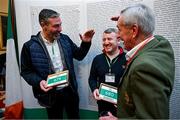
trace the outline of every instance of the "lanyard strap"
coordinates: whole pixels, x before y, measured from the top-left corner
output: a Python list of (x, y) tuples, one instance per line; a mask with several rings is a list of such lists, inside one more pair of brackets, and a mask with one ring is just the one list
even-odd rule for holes
[(53, 57), (55, 55), (54, 46), (52, 43), (52, 51)]
[(116, 59), (115, 58), (114, 62), (112, 62), (113, 60), (109, 62), (108, 58), (107, 57), (106, 55), (105, 57), (109, 67), (109, 73), (111, 73), (111, 66), (116, 62), (119, 57), (119, 54)]

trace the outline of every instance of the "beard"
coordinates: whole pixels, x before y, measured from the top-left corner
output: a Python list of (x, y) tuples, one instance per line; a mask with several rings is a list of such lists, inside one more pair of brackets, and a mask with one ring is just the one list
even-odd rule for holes
[(59, 31), (57, 34), (57, 32), (52, 34), (53, 39), (58, 39), (60, 35)]

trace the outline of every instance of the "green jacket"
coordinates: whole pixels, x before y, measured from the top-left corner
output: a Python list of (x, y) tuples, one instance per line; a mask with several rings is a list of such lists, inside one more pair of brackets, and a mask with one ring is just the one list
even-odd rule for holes
[(170, 44), (166, 39), (161, 36), (155, 36), (155, 38), (146, 45), (145, 45), (143, 49), (138, 52), (131, 62), (127, 67), (122, 78), (122, 82), (119, 84), (118, 89), (118, 110), (117, 114), (118, 118), (146, 118), (151, 119), (151, 118), (155, 119), (157, 118), (161, 119), (168, 118), (169, 116), (169, 101), (172, 90), (174, 80), (175, 70), (175, 66), (174, 55), (173, 50)]

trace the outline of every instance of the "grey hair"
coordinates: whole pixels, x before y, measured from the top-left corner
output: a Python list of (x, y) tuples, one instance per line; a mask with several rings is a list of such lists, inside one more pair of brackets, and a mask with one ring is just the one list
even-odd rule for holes
[(155, 27), (155, 16), (154, 14), (150, 8), (142, 4), (138, 4), (130, 7), (128, 7), (121, 11), (121, 16), (123, 16), (124, 23), (126, 26), (130, 26), (134, 24), (137, 24), (140, 28), (143, 34), (144, 33), (146, 35), (153, 34)]
[(117, 33), (119, 31), (115, 28), (109, 28), (105, 30), (104, 33), (113, 33), (111, 32)]
[(60, 16), (60, 14), (53, 10), (49, 9), (42, 9), (39, 14), (39, 22), (40, 26), (42, 21), (43, 22), (46, 24), (48, 23), (48, 19), (51, 18), (55, 18)]

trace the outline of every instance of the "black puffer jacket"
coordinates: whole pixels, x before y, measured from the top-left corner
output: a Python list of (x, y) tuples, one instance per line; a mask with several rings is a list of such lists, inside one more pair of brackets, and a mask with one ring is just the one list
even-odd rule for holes
[[(21, 58), (21, 73), (22, 77), (26, 80), (27, 83), (33, 87), (33, 90), (35, 97), (37, 93), (41, 92), (39, 84), (41, 80), (46, 80), (48, 75), (54, 73), (54, 69), (50, 57), (42, 39), (40, 33), (39, 33), (36, 35), (31, 37), (31, 39), (25, 43), (24, 44), (22, 49)], [(67, 35), (61, 33), (59, 39), (58, 38), (58, 43), (60, 50), (62, 60), (68, 71), (69, 69), (69, 78), (70, 84), (74, 91), (77, 91), (77, 83), (74, 70), (73, 58), (77, 59), (78, 60), (82, 60), (86, 55), (91, 45), (91, 43), (86, 43), (82, 42), (80, 46), (81, 47), (77, 47)], [(63, 57), (62, 55), (63, 53)]]

